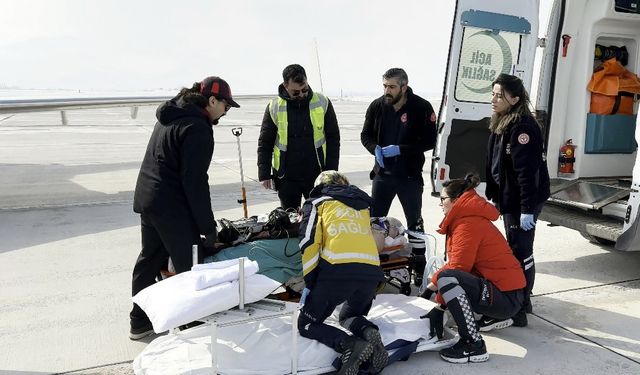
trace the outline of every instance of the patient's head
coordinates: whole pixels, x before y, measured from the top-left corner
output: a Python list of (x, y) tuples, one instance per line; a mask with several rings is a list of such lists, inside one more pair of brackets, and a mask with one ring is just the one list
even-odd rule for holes
[(345, 175), (335, 170), (328, 170), (322, 172), (315, 181), (315, 186), (324, 185), (349, 185), (350, 183)]

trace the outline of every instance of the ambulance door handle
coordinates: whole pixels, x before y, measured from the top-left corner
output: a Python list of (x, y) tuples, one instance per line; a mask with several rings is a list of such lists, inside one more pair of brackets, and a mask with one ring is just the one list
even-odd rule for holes
[(566, 57), (567, 55), (568, 48), (571, 40), (571, 36), (567, 34), (562, 35), (562, 37), (563, 42), (562, 45), (562, 57)]

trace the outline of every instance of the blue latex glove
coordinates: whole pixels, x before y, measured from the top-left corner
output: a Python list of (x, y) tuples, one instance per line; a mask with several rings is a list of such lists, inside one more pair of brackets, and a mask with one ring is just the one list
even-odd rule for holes
[(310, 292), (310, 289), (306, 288), (304, 288), (301, 294), (301, 296), (299, 302), (299, 303), (301, 306), (304, 305), (307, 297)]
[(398, 145), (390, 145), (382, 148), (382, 153), (384, 157), (392, 157), (396, 156), (400, 154), (400, 150)]
[(520, 226), (523, 230), (527, 231), (532, 229), (534, 228), (536, 224), (534, 220), (534, 215), (532, 214), (521, 214), (520, 217)]
[(383, 153), (382, 149), (378, 144), (375, 148), (374, 155), (375, 153), (375, 159), (378, 164), (381, 168), (384, 168)]

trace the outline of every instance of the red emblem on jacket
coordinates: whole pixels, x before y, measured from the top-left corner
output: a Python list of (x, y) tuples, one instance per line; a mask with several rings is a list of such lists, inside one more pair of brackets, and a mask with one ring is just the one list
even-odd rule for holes
[(402, 123), (406, 123), (407, 121), (407, 115), (408, 114), (404, 113), (400, 116), (402, 117), (400, 118)]
[(528, 134), (524, 133), (521, 133), (518, 137), (518, 142), (523, 145), (528, 143), (530, 139)]

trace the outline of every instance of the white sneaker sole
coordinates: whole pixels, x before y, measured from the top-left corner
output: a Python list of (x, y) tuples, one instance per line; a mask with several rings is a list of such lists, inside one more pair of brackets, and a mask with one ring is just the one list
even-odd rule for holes
[(510, 318), (505, 320), (499, 321), (497, 322), (487, 326), (481, 327), (479, 329), (480, 332), (488, 332), (493, 330), (502, 329), (509, 327), (513, 325), (513, 320)]
[(154, 334), (155, 333), (152, 328), (151, 330), (136, 334), (132, 333), (129, 334), (129, 339), (132, 340), (138, 340), (149, 336)]
[(470, 362), (475, 363), (485, 362), (489, 359), (489, 355), (490, 354), (486, 353), (481, 355), (476, 355), (468, 357), (458, 358), (453, 358), (440, 355), (442, 359), (448, 362), (461, 364)]

